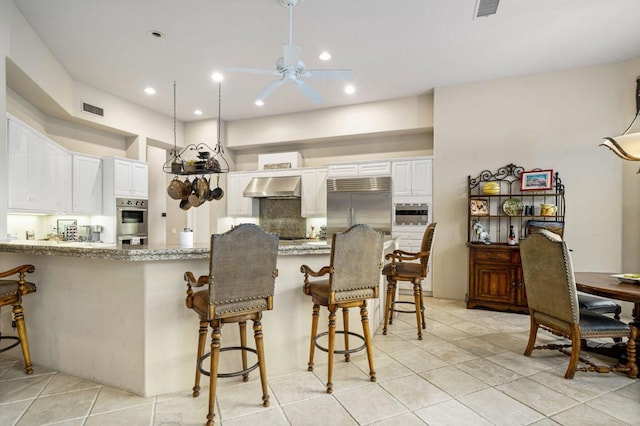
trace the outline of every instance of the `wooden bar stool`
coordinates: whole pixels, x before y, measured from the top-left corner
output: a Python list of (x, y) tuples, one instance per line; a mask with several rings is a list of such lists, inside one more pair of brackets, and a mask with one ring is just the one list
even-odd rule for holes
[[(241, 224), (225, 234), (216, 234), (211, 236), (210, 273), (206, 276), (200, 276), (197, 281), (191, 272), (186, 272), (187, 291), (186, 306), (198, 314), (200, 321), (195, 378), (193, 397), (199, 396), (201, 374), (209, 375), (209, 407), (207, 417), (207, 425), (214, 425), (215, 401), (218, 377), (243, 376), (243, 380), (248, 381), (248, 373), (259, 367), (263, 396), (263, 406), (267, 407), (269, 403), (261, 319), (263, 310), (272, 310), (275, 280), (278, 274), (277, 263), (279, 235), (268, 233), (255, 224)], [(218, 373), (220, 351), (239, 350), (242, 356), (242, 370), (231, 373)], [(240, 330), (240, 346), (221, 348), (221, 330), (223, 325), (229, 323), (238, 323)], [(255, 349), (247, 347), (246, 338), (246, 323), (249, 319), (253, 322)], [(209, 353), (203, 354), (208, 327), (212, 329), (211, 349)], [(247, 351), (257, 355), (258, 362), (252, 366), (247, 365)], [(210, 367), (208, 371), (201, 366), (206, 357), (210, 357)], [(193, 287), (205, 287), (205, 289), (194, 292)]]
[(0, 307), (10, 305), (14, 306), (12, 310), (14, 327), (17, 331), (17, 336), (0, 336), (0, 339), (15, 340), (15, 342), (1, 349), (0, 353), (10, 349), (20, 344), (22, 350), (25, 366), (25, 374), (33, 374), (33, 368), (31, 359), (22, 303), (23, 296), (36, 291), (36, 285), (25, 280), (25, 274), (35, 272), (35, 266), (26, 264), (19, 266), (8, 271), (0, 272), (0, 278), (9, 277), (18, 274), (18, 280), (0, 280)]
[[(315, 271), (306, 265), (302, 265), (300, 270), (304, 275), (304, 293), (312, 297), (313, 305), (312, 327), (310, 341), (310, 352), (308, 370), (313, 372), (314, 360), (315, 347), (328, 353), (328, 368), (327, 393), (332, 393), (333, 358), (335, 353), (344, 354), (347, 363), (350, 359), (350, 354), (366, 348), (370, 371), (370, 380), (375, 383), (376, 377), (368, 319), (367, 299), (377, 298), (381, 264), (382, 262), (383, 234), (366, 225), (360, 224), (353, 226), (343, 233), (333, 234), (330, 265), (322, 267), (319, 271)], [(363, 336), (349, 331), (349, 310), (353, 307), (359, 307), (363, 332)], [(320, 306), (327, 306), (329, 313), (329, 332), (317, 334)], [(336, 331), (336, 312), (339, 308), (343, 310), (344, 331)], [(344, 334), (345, 350), (335, 350), (335, 333)], [(364, 345), (353, 349), (349, 349), (349, 336), (356, 336), (364, 341)], [(328, 348), (321, 347), (317, 342), (318, 338), (328, 334)], [(309, 277), (320, 277), (329, 275), (326, 279), (309, 281)]]

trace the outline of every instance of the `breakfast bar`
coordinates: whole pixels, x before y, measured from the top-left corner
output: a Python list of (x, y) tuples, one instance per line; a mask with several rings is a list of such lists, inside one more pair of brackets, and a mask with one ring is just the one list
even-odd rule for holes
[[(0, 270), (23, 264), (33, 264), (37, 270), (29, 277), (38, 287), (37, 292), (23, 303), (33, 362), (37, 366), (49, 368), (146, 396), (182, 391), (193, 386), (199, 320), (185, 306), (186, 286), (183, 278), (184, 272), (191, 271), (196, 276), (208, 274), (209, 246), (196, 244), (192, 247), (108, 245), (91, 243), (51, 243), (42, 241), (0, 242)], [(299, 269), (302, 263), (316, 269), (329, 264), (330, 245), (319, 242), (292, 242), (280, 241), (278, 267), (279, 274), (276, 280), (273, 310), (265, 312), (263, 319), (264, 340), (269, 375), (277, 375), (306, 368), (312, 306), (302, 292), (302, 275)], [(371, 301), (369, 309), (370, 321), (374, 331), (381, 322), (381, 299)], [(221, 371), (233, 371), (236, 359), (221, 359)], [(223, 334), (237, 336), (237, 327), (223, 327)], [(2, 315), (2, 329), (7, 330), (10, 319)], [(385, 250), (394, 250), (394, 239), (385, 244)]]

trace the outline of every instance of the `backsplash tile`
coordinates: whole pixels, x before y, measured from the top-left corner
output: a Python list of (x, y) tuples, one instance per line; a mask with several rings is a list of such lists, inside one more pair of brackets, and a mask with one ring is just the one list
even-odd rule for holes
[(260, 211), (259, 218), (260, 224), (266, 231), (271, 232), (278, 233), (281, 238), (305, 238), (306, 234), (306, 219), (301, 216), (301, 198), (283, 199), (276, 199), (262, 198), (259, 202)]

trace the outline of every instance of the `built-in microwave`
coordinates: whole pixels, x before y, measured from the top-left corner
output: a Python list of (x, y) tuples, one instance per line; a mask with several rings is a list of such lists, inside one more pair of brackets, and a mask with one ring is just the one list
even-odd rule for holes
[(394, 225), (427, 225), (429, 222), (429, 203), (394, 203)]

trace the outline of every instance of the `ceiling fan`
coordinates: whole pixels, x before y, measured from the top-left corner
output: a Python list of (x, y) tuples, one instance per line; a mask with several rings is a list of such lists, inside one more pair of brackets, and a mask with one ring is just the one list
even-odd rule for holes
[(283, 56), (276, 60), (276, 69), (261, 69), (238, 67), (228, 67), (224, 70), (231, 72), (274, 75), (280, 78), (269, 85), (256, 97), (256, 103), (262, 102), (282, 85), (288, 81), (292, 82), (309, 100), (315, 104), (321, 103), (324, 99), (319, 93), (304, 80), (308, 78), (314, 78), (338, 80), (350, 80), (354, 77), (352, 71), (347, 69), (317, 69), (313, 70), (309, 69), (305, 69), (305, 65), (300, 58), (301, 48), (293, 44), (293, 9), (301, 0), (277, 0), (281, 5), (289, 8), (289, 43), (283, 46)]

